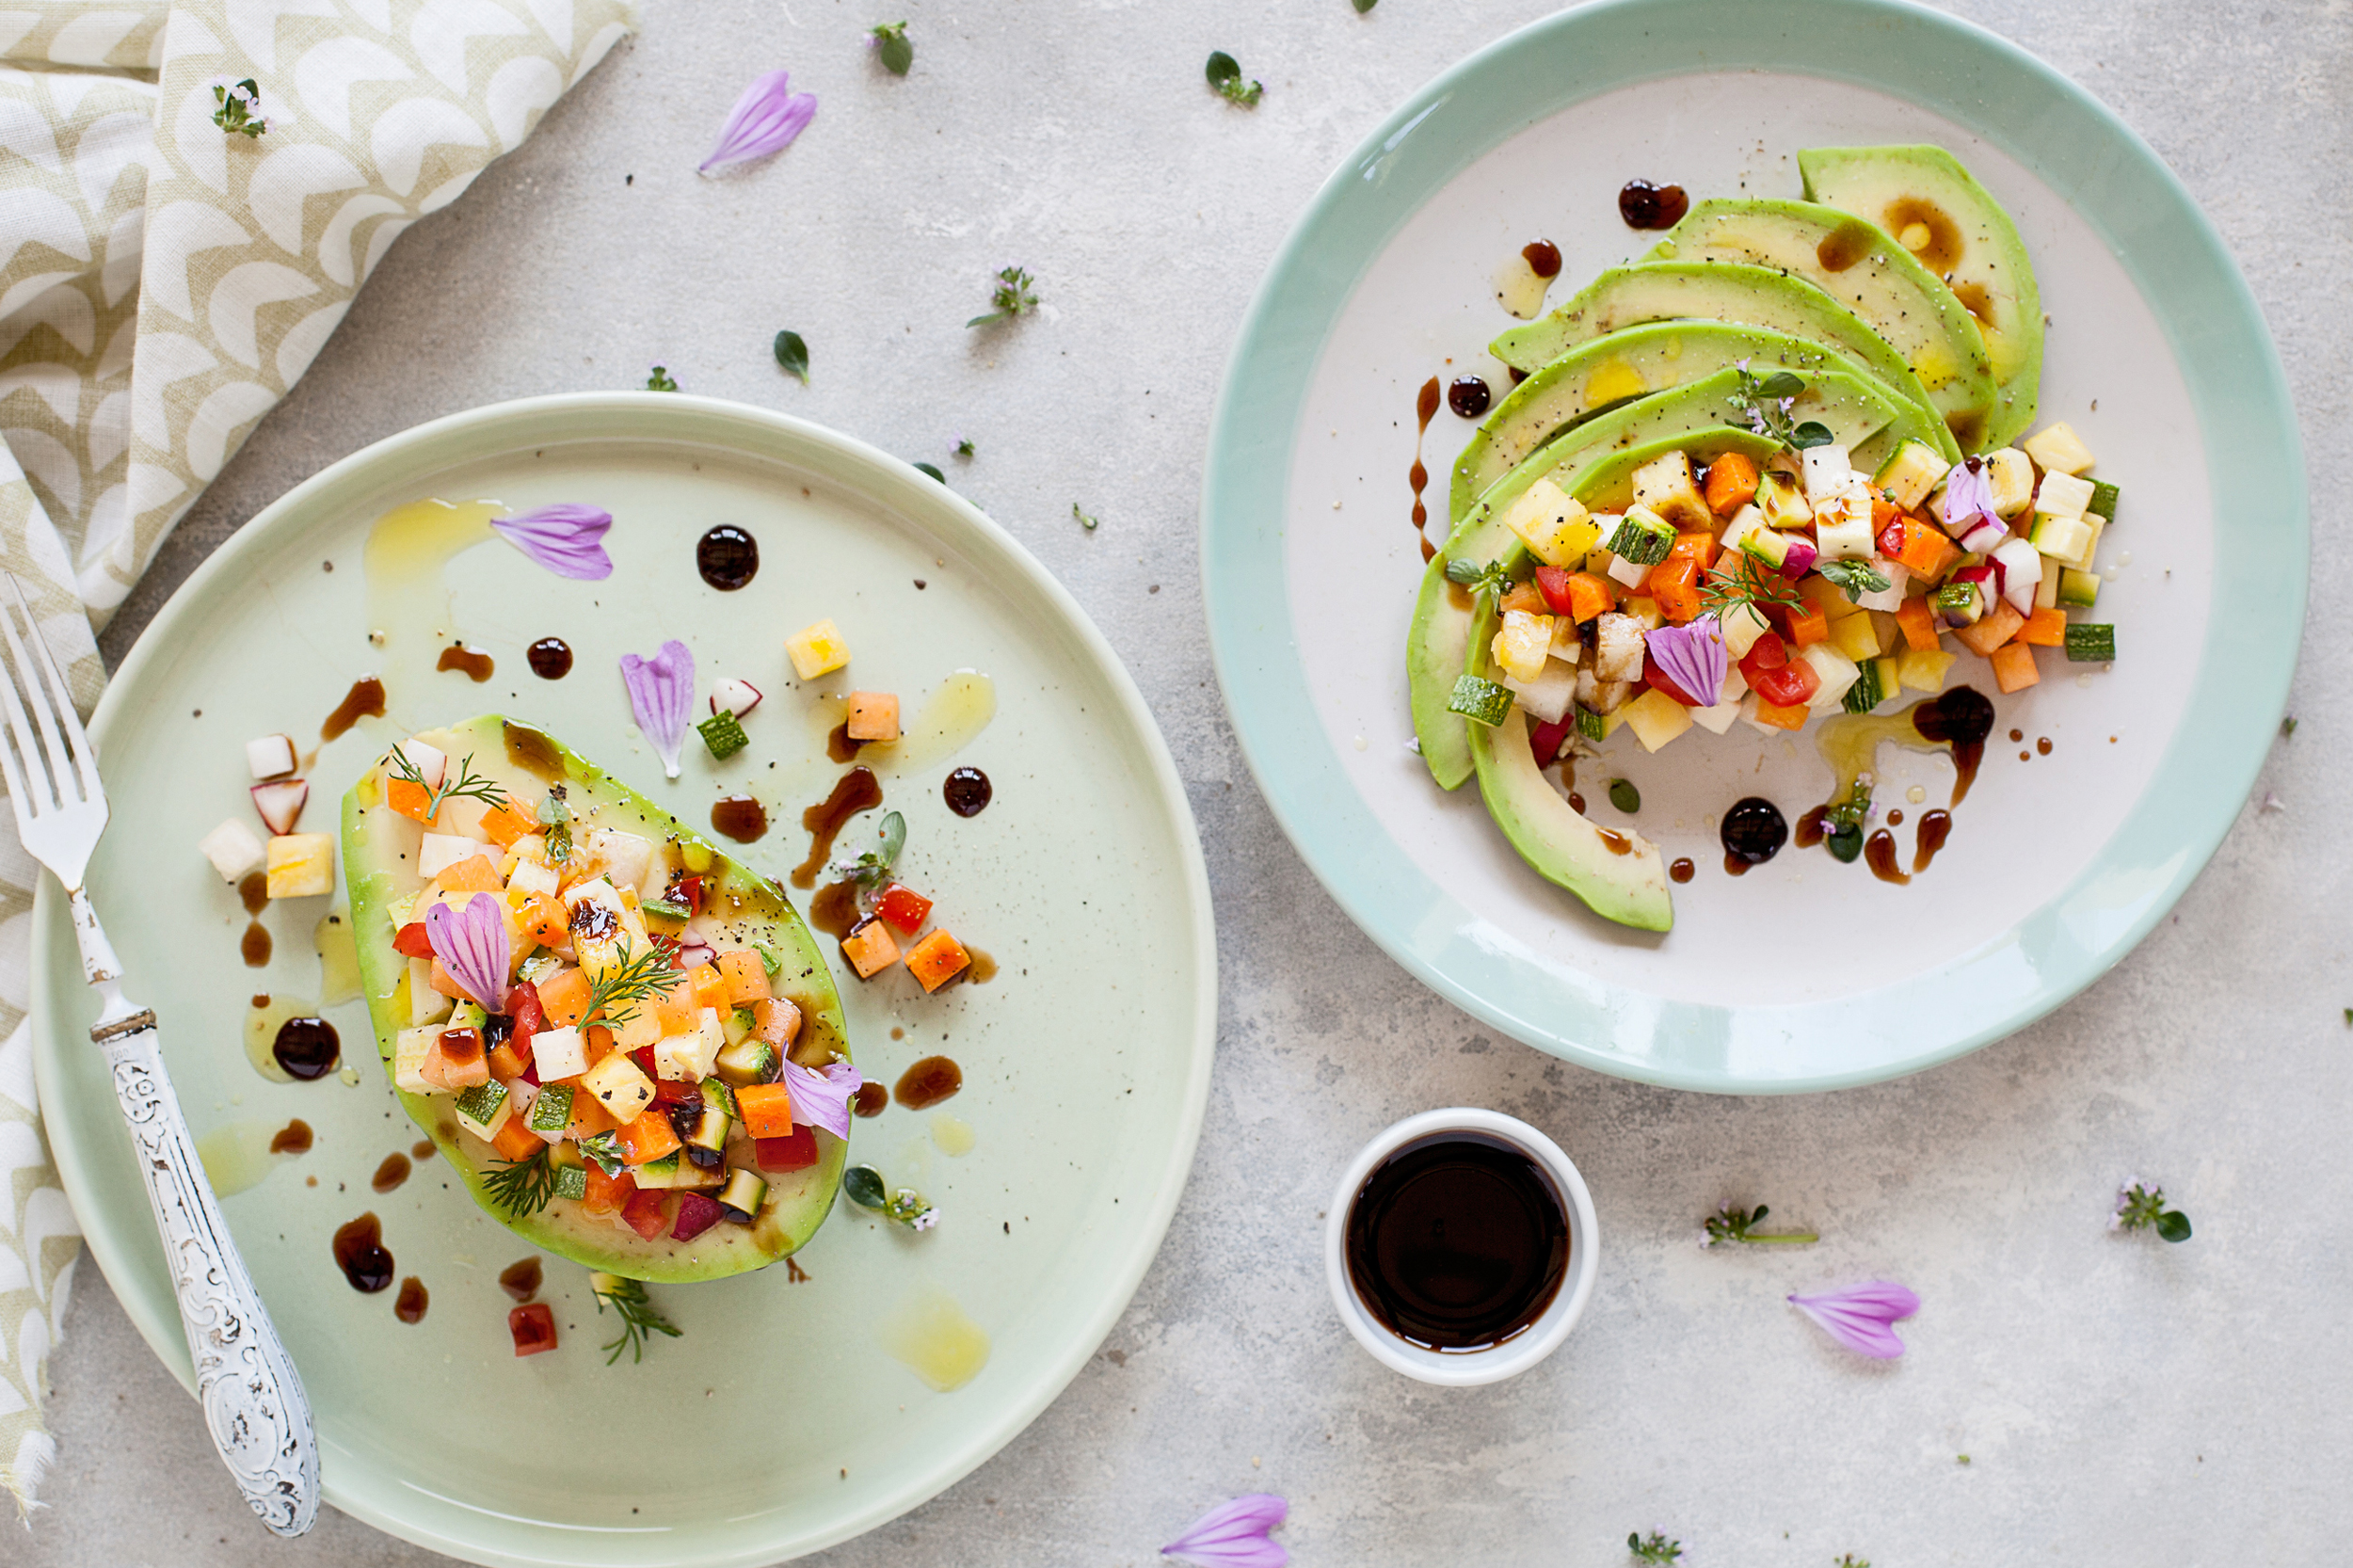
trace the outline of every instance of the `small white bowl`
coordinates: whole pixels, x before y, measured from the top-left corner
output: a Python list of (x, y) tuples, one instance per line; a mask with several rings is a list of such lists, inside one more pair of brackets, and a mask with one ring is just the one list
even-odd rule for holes
[[(1426, 1384), (1468, 1386), (1501, 1381), (1541, 1362), (1566, 1337), (1581, 1315), (1593, 1289), (1598, 1271), (1598, 1227), (1590, 1192), (1575, 1164), (1554, 1142), (1536, 1128), (1513, 1117), (1472, 1107), (1426, 1111), (1391, 1126), (1369, 1144), (1345, 1170), (1327, 1212), (1326, 1262), (1328, 1284), (1343, 1323), (1368, 1352), (1392, 1369)], [(1383, 1325), (1367, 1307), (1350, 1277), (1345, 1256), (1348, 1217), (1353, 1202), (1375, 1168), (1406, 1146), (1437, 1135), (1480, 1133), (1521, 1149), (1546, 1174), (1561, 1197), (1570, 1234), (1569, 1268), (1552, 1302), (1532, 1325), (1503, 1344), (1482, 1351), (1440, 1352), (1409, 1343)]]

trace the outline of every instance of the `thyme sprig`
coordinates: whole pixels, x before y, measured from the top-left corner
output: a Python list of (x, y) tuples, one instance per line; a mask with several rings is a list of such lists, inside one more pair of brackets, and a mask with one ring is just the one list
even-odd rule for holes
[(230, 87), (215, 83), (213, 92), (218, 106), (212, 117), (214, 122), (227, 132), (257, 139), (268, 130), (267, 120), (257, 113), (259, 106), (259, 89), (254, 78), (246, 78)]
[(616, 1131), (607, 1129), (581, 1142), (581, 1153), (584, 1159), (596, 1164), (607, 1178), (617, 1176), (626, 1162), (626, 1153), (621, 1147)]
[(1665, 1537), (1662, 1532), (1653, 1531), (1646, 1539), (1638, 1532), (1630, 1532), (1627, 1538), (1627, 1548), (1635, 1559), (1647, 1564), (1672, 1564), (1683, 1555), (1679, 1542)]
[(2115, 1211), (2110, 1220), (2110, 1228), (2124, 1231), (2153, 1229), (2162, 1240), (2175, 1243), (2186, 1241), (2192, 1235), (2190, 1223), (2185, 1213), (2166, 1207), (2164, 1189), (2148, 1187), (2136, 1178), (2121, 1188)]
[(601, 1272), (591, 1273), (592, 1289), (600, 1317), (609, 1303), (620, 1320), (620, 1336), (599, 1347), (608, 1352), (606, 1365), (615, 1365), (624, 1351), (631, 1352), (633, 1364), (641, 1361), (649, 1334), (659, 1334), (675, 1338), (682, 1332), (668, 1320), (651, 1302), (642, 1282)]
[(1753, 1209), (1736, 1208), (1727, 1203), (1704, 1222), (1705, 1239), (1702, 1244), (1710, 1247), (1726, 1242), (1753, 1244), (1807, 1244), (1818, 1241), (1818, 1234), (1807, 1232), (1758, 1233), (1753, 1228), (1764, 1221), (1769, 1212), (1768, 1206), (1758, 1205)]
[(991, 297), (992, 311), (968, 321), (968, 328), (1016, 318), (1028, 312), (1039, 304), (1039, 297), (1033, 291), (1034, 279), (1023, 267), (1008, 266), (997, 273), (998, 281)]
[(1465, 558), (1450, 558), (1445, 568), (1445, 575), (1449, 582), (1465, 588), (1474, 595), (1490, 591), (1499, 596), (1509, 591), (1513, 584), (1505, 561), (1499, 558), (1483, 565)]
[(452, 798), (473, 798), (493, 810), (508, 805), (505, 790), (488, 777), (472, 773), (470, 753), (462, 760), (454, 780), (444, 766), (444, 781), (438, 790), (426, 785), (417, 766), (397, 746), (389, 754), (391, 765), (396, 776), (428, 792), (427, 806), (421, 820), (430, 823), (436, 818), (442, 804)]
[(1739, 553), (1737, 566), (1730, 572), (1710, 574), (1702, 590), (1705, 608), (1717, 614), (1720, 619), (1743, 605), (1754, 606), (1761, 612), (1766, 605), (1780, 605), (1794, 609), (1802, 608), (1803, 600), (1792, 584), (1761, 566), (1753, 557)]
[(620, 962), (594, 983), (583, 1019), (602, 1016), (607, 1023), (616, 1027), (627, 1023), (636, 1016), (635, 1003), (669, 990), (678, 972), (668, 954), (661, 949), (650, 945), (642, 952), (624, 945), (619, 953)]
[(1738, 383), (1730, 399), (1753, 431), (1798, 450), (1832, 444), (1835, 438), (1828, 426), (1817, 421), (1795, 422), (1792, 410), (1795, 398), (1806, 389), (1805, 378), (1784, 369), (1760, 378), (1751, 374), (1744, 360), (1737, 367)]
[(514, 1218), (524, 1218), (544, 1208), (555, 1194), (558, 1175), (545, 1148), (518, 1162), (502, 1162), (483, 1178), (485, 1195)]

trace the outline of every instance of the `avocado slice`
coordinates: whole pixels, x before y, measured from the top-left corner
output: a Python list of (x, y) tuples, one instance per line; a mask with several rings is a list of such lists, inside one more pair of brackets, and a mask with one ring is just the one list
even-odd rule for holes
[[(849, 1055), (841, 1004), (820, 951), (779, 888), (748, 871), (657, 806), (535, 728), (494, 712), (416, 737), (499, 785), (517, 803), (536, 803), (557, 782), (565, 787), (575, 839), (598, 826), (653, 840), (660, 860), (702, 873), (710, 896), (693, 927), (733, 946), (761, 944), (782, 960), (770, 981), (774, 994), (793, 1000), (803, 1018), (791, 1056), (809, 1066)], [(533, 1244), (604, 1272), (660, 1283), (715, 1279), (766, 1266), (804, 1246), (830, 1212), (846, 1161), (846, 1144), (818, 1128), (819, 1160), (805, 1170), (769, 1175), (768, 1202), (751, 1224), (716, 1224), (690, 1241), (641, 1238), (613, 1216), (593, 1214), (562, 1196), (536, 1213), (515, 1219), (485, 1195), (485, 1176), (500, 1163), (493, 1149), (458, 1127), (451, 1099), (395, 1091), (408, 1112), (430, 1136), (486, 1211)], [(362, 984), (385, 1071), (392, 1076), (397, 1034), (410, 1022), (408, 960), (394, 950), (391, 905), (424, 887), (416, 869), (422, 825), (384, 805), (381, 767), (366, 773), (342, 802), (342, 846)]]
[(1813, 282), (1843, 302), (1904, 357), (1964, 450), (1982, 450), (1995, 401), (1995, 385), (1985, 344), (1975, 319), (1945, 286), (1877, 226), (1832, 207), (1803, 201), (1757, 199), (1717, 199), (1698, 202), (1645, 259), (1737, 263), (1779, 268)]
[[(1451, 792), (1474, 776), (1466, 720), (1447, 708), (1456, 680), (1465, 671), (1473, 606), (1443, 574), (1449, 560), (1467, 560), (1481, 565), (1505, 553), (1518, 542), (1500, 518), (1511, 503), (1542, 477), (1564, 483), (1586, 465), (1610, 453), (1720, 426), (1736, 414), (1730, 398), (1738, 387), (1738, 372), (1728, 367), (1690, 383), (1625, 404), (1577, 424), (1531, 454), (1481, 494), (1426, 568), (1408, 632), (1407, 665), (1410, 705), (1421, 755), (1437, 784)], [(1934, 440), (1942, 426), (1929, 413), (1905, 401), (1893, 400), (1855, 372), (1828, 369), (1809, 374), (1807, 388), (1793, 404), (1793, 419), (1822, 421), (1866, 472), (1905, 438)]]
[(1777, 368), (1807, 373), (1832, 368), (1854, 374), (1894, 403), (1905, 397), (1832, 345), (1782, 331), (1701, 320), (1671, 320), (1620, 329), (1569, 350), (1515, 386), (1475, 432), (1454, 465), (1450, 495), (1451, 519), (1459, 523), (1481, 495), (1538, 446), (1587, 417), (1640, 396), (1689, 383), (1731, 366), (1748, 363), (1760, 377)]
[(1947, 286), (1978, 326), (2000, 392), (1982, 442), (1988, 450), (2009, 444), (2031, 424), (2037, 406), (2044, 328), (2037, 281), (2026, 249), (2007, 212), (1946, 149), (1930, 145), (1808, 149), (1797, 154), (1808, 200), (1854, 215), (1880, 227)]
[[(1609, 269), (1543, 319), (1501, 335), (1489, 350), (1513, 368), (1530, 375), (1579, 344), (1641, 324), (1673, 319), (1716, 321), (1784, 332), (1830, 346), (1910, 400), (1928, 408), (1929, 397), (1904, 357), (1846, 306), (1808, 281), (1771, 267), (1706, 261), (1655, 261)], [(1948, 435), (1939, 438), (1957, 461), (1961, 453)]]
[[(1571, 892), (1606, 920), (1639, 929), (1665, 932), (1673, 926), (1673, 904), (1662, 857), (1656, 845), (1638, 834), (1608, 832), (1584, 819), (1536, 766), (1524, 712), (1514, 707), (1499, 726), (1468, 725), (1468, 744), (1484, 805), (1516, 852), (1540, 874)], [(1738, 451), (1762, 463), (1777, 450), (1776, 443), (1740, 429), (1721, 425), (1642, 443), (1588, 464), (1565, 488), (1593, 510), (1615, 510), (1630, 502), (1634, 472), (1667, 452), (1680, 450), (1709, 463), (1727, 451)], [(1485, 674), (1488, 647), (1497, 622), (1495, 599), (1483, 594), (1465, 637), (1472, 673)]]

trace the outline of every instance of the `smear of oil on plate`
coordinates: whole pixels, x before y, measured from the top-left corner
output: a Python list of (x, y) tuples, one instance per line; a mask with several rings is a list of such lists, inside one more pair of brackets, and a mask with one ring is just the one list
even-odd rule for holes
[(950, 1392), (968, 1384), (984, 1366), (992, 1350), (990, 1336), (939, 1286), (927, 1280), (920, 1282), (877, 1327), (877, 1337), (883, 1349), (937, 1392)]

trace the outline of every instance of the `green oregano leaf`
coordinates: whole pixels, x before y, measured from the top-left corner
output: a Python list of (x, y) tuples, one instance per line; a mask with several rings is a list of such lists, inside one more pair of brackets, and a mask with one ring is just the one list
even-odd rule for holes
[(945, 474), (942, 470), (931, 463), (919, 461), (911, 466), (943, 485), (947, 483)]
[(778, 331), (774, 341), (774, 354), (778, 364), (787, 373), (796, 376), (805, 386), (809, 383), (809, 359), (808, 345), (800, 333), (788, 329)]
[(878, 24), (872, 29), (880, 64), (893, 74), (904, 77), (907, 74), (914, 59), (914, 47), (905, 31), (908, 23), (902, 21), (894, 24)]

